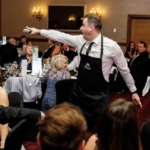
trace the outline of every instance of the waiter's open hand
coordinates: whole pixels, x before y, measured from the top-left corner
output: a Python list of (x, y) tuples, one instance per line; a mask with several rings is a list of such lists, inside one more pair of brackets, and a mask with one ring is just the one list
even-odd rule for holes
[(27, 26), (25, 27), (30, 30), (31, 30), (31, 34), (40, 34), (40, 29), (37, 29), (33, 27), (32, 28)]
[(133, 93), (135, 94), (132, 94), (132, 99), (134, 104), (137, 105), (139, 105), (142, 109), (142, 106), (139, 95), (137, 93)]

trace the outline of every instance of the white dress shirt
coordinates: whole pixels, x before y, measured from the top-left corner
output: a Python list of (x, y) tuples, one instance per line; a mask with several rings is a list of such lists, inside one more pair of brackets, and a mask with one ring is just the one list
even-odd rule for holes
[(69, 71), (74, 70), (74, 68), (78, 67), (80, 62), (80, 57), (79, 56), (75, 56), (73, 60), (71, 62), (67, 67), (67, 68)]
[[(106, 37), (103, 37), (103, 46), (104, 50), (102, 60), (102, 67), (103, 75), (106, 81), (109, 82), (109, 77), (113, 63), (115, 63), (118, 69), (125, 81), (131, 93), (132, 92), (136, 91), (136, 89), (133, 78), (131, 75), (127, 65), (126, 59), (125, 58), (123, 52), (118, 44), (114, 41)], [(90, 42), (85, 40), (82, 35), (73, 35), (67, 34), (54, 30), (41, 30), (40, 33), (41, 35), (51, 39), (58, 42), (65, 43), (71, 46), (76, 47), (77, 47), (78, 53), (80, 52), (82, 46), (86, 41), (86, 43), (83, 49), (82, 54), (86, 54), (86, 51), (88, 47)], [(93, 41), (94, 43), (90, 52), (89, 51), (89, 56), (97, 58), (100, 58), (101, 46), (101, 34), (99, 34)]]

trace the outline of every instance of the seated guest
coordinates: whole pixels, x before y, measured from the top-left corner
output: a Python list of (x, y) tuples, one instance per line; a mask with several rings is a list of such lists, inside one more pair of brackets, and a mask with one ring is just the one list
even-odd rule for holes
[(43, 59), (48, 59), (48, 58), (50, 55), (52, 51), (54, 43), (55, 42), (50, 39), (48, 39), (48, 43), (47, 41), (49, 47), (46, 51), (45, 49), (45, 52), (43, 56)]
[[(134, 80), (135, 80), (135, 86), (136, 84), (138, 94), (142, 94), (142, 91), (144, 87), (146, 81), (146, 77), (144, 72), (145, 64), (145, 63), (148, 59), (148, 54), (146, 50), (147, 47), (145, 42), (143, 41), (139, 41), (138, 46), (138, 53), (136, 57), (132, 59), (132, 61), (130, 63), (129, 68)], [(127, 89), (125, 83), (122, 78), (122, 76), (118, 73), (116, 81), (116, 85), (118, 93), (123, 93), (121, 92), (125, 90), (123, 89)]]
[(63, 103), (55, 106), (51, 109), (47, 111), (45, 117), (39, 121), (37, 125), (39, 128), (39, 132), (37, 136), (37, 142), (40, 147), (41, 150), (83, 150), (85, 141), (84, 142), (84, 137), (87, 127), (85, 119), (80, 109), (77, 107), (71, 104), (67, 103)]
[(22, 35), (21, 37), (21, 41), (19, 43), (18, 47), (21, 47), (19, 48), (24, 49), (25, 45), (27, 45), (28, 41), (27, 43), (27, 39), (25, 35)]
[[(23, 46), (25, 47), (22, 49), (21, 55), (25, 55), (26, 54), (25, 49), (26, 45), (29, 45), (31, 45), (33, 47), (34, 46), (32, 41), (28, 41), (27, 44)], [(38, 50), (38, 57), (41, 58), (42, 56), (42, 51)]]
[(138, 53), (138, 47), (139, 47), (141, 42), (144, 42), (142, 41), (138, 41), (136, 51), (137, 49), (137, 55)]
[(53, 56), (61, 54), (61, 44), (59, 43), (55, 43), (53, 46), (52, 50), (48, 58), (51, 59)]
[(0, 50), (1, 60), (1, 66), (4, 66), (5, 63), (13, 63), (13, 61), (17, 61), (18, 63), (18, 54), (16, 44), (16, 40), (13, 38), (9, 38), (7, 44), (1, 46)]
[(64, 52), (69, 50), (69, 45), (65, 44), (66, 43), (61, 43), (61, 49), (63, 54), (66, 53)]
[(148, 52), (146, 51), (147, 47), (145, 42), (144, 41), (140, 41), (138, 48), (138, 54), (131, 62), (129, 67), (132, 75), (135, 81), (135, 84), (137, 88), (139, 94), (141, 94), (145, 83), (144, 83), (140, 80), (143, 79), (143, 69), (145, 65), (146, 60), (148, 60)]
[(27, 61), (27, 68), (28, 70), (32, 70), (32, 45), (26, 45), (25, 50), (25, 55), (21, 56), (19, 59), (19, 63), (20, 67), (21, 65), (22, 60), (26, 59)]
[(64, 43), (62, 46), (62, 52), (69, 60), (70, 61), (74, 60), (73, 59), (77, 54), (76, 49), (73, 47), (71, 47)]
[[(38, 57), (41, 58), (42, 56), (42, 50), (41, 52), (38, 48)], [(33, 47), (33, 42), (32, 41), (28, 41), (27, 44), (28, 45), (32, 45)]]
[(137, 53), (136, 49), (135, 48), (135, 43), (132, 41), (128, 44), (127, 49), (125, 53), (125, 57), (128, 63), (130, 63), (132, 59), (136, 57)]
[(123, 99), (118, 99), (108, 105), (104, 111), (98, 122), (95, 134), (92, 136), (91, 136), (86, 145), (84, 149), (85, 150), (139, 150), (138, 127), (136, 115), (136, 109), (133, 103), (125, 100)]
[(46, 91), (43, 98), (42, 103), (42, 110), (45, 111), (53, 107), (56, 103), (56, 94), (55, 85), (58, 80), (69, 79), (70, 79), (70, 74), (67, 70), (67, 62), (68, 60), (66, 56), (62, 55), (55, 55), (57, 56), (53, 56), (51, 60), (51, 69), (47, 71), (46, 75), (42, 78), (43, 81), (47, 80), (47, 86)]
[(9, 120), (10, 122), (12, 118), (13, 120), (17, 118), (17, 119), (21, 119), (28, 118), (37, 120), (42, 116), (43, 116), (45, 115), (41, 112), (36, 110), (21, 108), (9, 107), (8, 108), (9, 104), (7, 93), (1, 86), (0, 89), (0, 96), (1, 94), (0, 101), (0, 138), (1, 140), (0, 144), (0, 148), (4, 148), (5, 142), (5, 140), (8, 134), (8, 126)]
[(74, 57), (78, 55), (77, 50), (77, 48), (70, 46), (69, 47), (69, 58), (67, 59), (70, 59), (72, 61)]

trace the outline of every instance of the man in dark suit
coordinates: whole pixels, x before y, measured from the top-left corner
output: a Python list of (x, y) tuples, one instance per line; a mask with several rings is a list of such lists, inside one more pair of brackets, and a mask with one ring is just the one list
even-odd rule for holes
[(140, 41), (139, 45), (138, 46), (138, 53), (137, 57), (136, 57), (131, 61), (130, 66), (130, 70), (133, 77), (135, 81), (135, 84), (137, 88), (139, 94), (141, 94), (142, 91), (144, 86), (143, 85), (144, 83), (142, 82), (143, 78), (143, 70), (146, 60), (148, 60), (148, 52), (146, 50), (147, 46), (145, 42), (144, 41)]
[(19, 46), (22, 50), (23, 49), (25, 44), (26, 46), (28, 42), (26, 36), (24, 35), (21, 36), (21, 41), (19, 43), (18, 48)]
[(1, 60), (1, 66), (4, 66), (5, 63), (12, 63), (14, 61), (18, 61), (18, 56), (16, 44), (16, 40), (13, 38), (9, 38), (7, 44), (1, 46), (0, 50)]
[(62, 52), (71, 62), (76, 55), (77, 57), (77, 53), (75, 48), (73, 47), (68, 46), (67, 44), (63, 44), (62, 47)]
[(49, 47), (46, 51), (45, 49), (45, 52), (43, 56), (43, 59), (48, 59), (46, 58), (50, 57), (51, 52), (52, 52), (54, 41), (53, 41), (50, 39), (48, 39), (48, 43)]

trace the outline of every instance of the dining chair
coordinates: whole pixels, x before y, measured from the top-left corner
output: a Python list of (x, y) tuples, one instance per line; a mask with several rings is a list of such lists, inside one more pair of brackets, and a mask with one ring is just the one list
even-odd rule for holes
[[(12, 107), (23, 107), (23, 99), (22, 95), (18, 92), (11, 92), (8, 94), (9, 106)], [(9, 122), (9, 127), (12, 128), (21, 120), (16, 118), (15, 119), (11, 119)]]
[(145, 122), (141, 127), (140, 130), (140, 136), (141, 142), (143, 149), (144, 150), (150, 150), (150, 121)]
[(25, 135), (27, 128), (26, 126), (28, 125), (28, 120), (26, 119), (21, 120), (18, 124), (17, 124), (10, 130), (6, 139), (5, 144), (4, 150), (20, 150), (23, 142), (24, 140)]
[(77, 79), (63, 79), (65, 80), (60, 80), (56, 82), (55, 86), (56, 90), (56, 104), (57, 104), (61, 103), (65, 101), (69, 101), (69, 96), (72, 88), (76, 80)]
[(4, 76), (0, 76), (0, 86), (2, 86), (2, 83), (6, 81), (8, 79)]
[(18, 92), (11, 92), (8, 94), (9, 106), (14, 107), (23, 107), (23, 96)]

